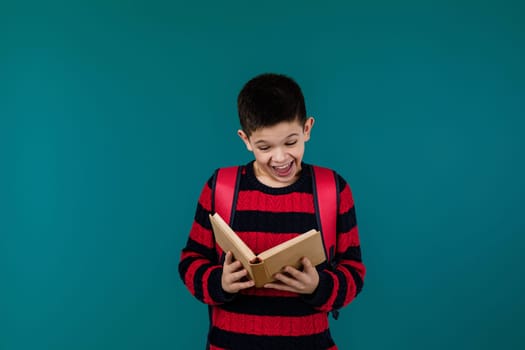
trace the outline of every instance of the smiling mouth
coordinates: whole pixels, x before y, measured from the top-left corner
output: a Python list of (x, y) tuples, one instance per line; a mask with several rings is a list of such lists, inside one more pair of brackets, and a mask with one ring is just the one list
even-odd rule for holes
[(293, 161), (281, 166), (272, 166), (272, 167), (277, 175), (280, 176), (288, 176), (291, 170), (292, 170), (293, 162)]

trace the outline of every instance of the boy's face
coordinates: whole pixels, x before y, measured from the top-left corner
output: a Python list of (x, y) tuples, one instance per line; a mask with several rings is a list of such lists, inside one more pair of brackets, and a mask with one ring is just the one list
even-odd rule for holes
[(281, 122), (273, 126), (265, 127), (255, 130), (249, 138), (241, 129), (237, 132), (245, 144), (248, 150), (253, 152), (255, 157), (254, 170), (257, 177), (264, 184), (271, 187), (283, 187), (294, 183), (297, 179), (301, 170), (301, 164), (304, 153), (305, 146), (305, 142), (309, 140), (312, 127), (315, 119), (309, 117), (303, 127), (297, 119), (291, 122)]

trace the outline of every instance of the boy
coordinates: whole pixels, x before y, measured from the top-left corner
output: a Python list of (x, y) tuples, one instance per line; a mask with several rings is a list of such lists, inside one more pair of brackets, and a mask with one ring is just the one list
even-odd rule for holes
[[(362, 261), (351, 189), (342, 177), (337, 175), (340, 194), (337, 218), (337, 240), (334, 264), (324, 263), (314, 267), (306, 257), (302, 259), (302, 268), (285, 267), (283, 272), (275, 275), (276, 282), (267, 284), (262, 288), (255, 288), (253, 281), (246, 279), (247, 271), (227, 252), (223, 261), (217, 254), (208, 215), (212, 209), (212, 191), (213, 177), (205, 184), (198, 202), (195, 218), (186, 247), (182, 251), (179, 270), (182, 279), (192, 294), (210, 307), (210, 328), (208, 336), (208, 349), (337, 349), (329, 331), (328, 312), (343, 307), (355, 298), (362, 288), (365, 271)], [(307, 118), (303, 94), (296, 82), (286, 76), (274, 74), (261, 74), (245, 84), (238, 97), (238, 110), (241, 128), (237, 133), (255, 159), (242, 168), (234, 219), (231, 226), (256, 254), (309, 230), (317, 227), (313, 198), (312, 167), (302, 162), (305, 143), (309, 140), (314, 122), (312, 117)]]

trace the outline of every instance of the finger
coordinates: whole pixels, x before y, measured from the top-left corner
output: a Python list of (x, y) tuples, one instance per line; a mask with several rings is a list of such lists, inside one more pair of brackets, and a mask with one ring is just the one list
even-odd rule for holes
[(318, 278), (318, 273), (316, 268), (311, 262), (308, 258), (304, 258), (303, 261), (303, 271), (305, 279), (303, 279), (303, 282), (307, 283), (309, 280), (314, 279), (314, 280)]
[(229, 271), (233, 272), (242, 269), (243, 267), (240, 261), (233, 261), (229, 266)]
[(314, 268), (314, 267), (311, 262), (307, 257), (304, 257), (302, 260), (303, 267), (303, 271), (307, 273)]
[(255, 284), (256, 283), (252, 280), (248, 280), (250, 281), (238, 282), (233, 284), (232, 286), (238, 290), (250, 288), (254, 286)]
[(303, 281), (304, 279), (304, 274), (302, 271), (298, 270), (291, 266), (287, 266), (282, 270), (285, 272), (290, 275), (293, 279)]
[(224, 265), (230, 265), (232, 262), (232, 255), (231, 251), (228, 251), (226, 254), (225, 258)]
[(238, 281), (244, 277), (248, 275), (247, 270), (244, 269), (239, 271), (231, 273), (229, 276), (230, 281), (233, 283), (237, 282)]
[(223, 267), (228, 271), (234, 271), (239, 270), (242, 266), (242, 265), (240, 261), (233, 261), (233, 256), (231, 252), (228, 252), (226, 255)]
[(302, 285), (297, 279), (289, 277), (284, 274), (280, 273), (278, 273), (273, 277), (277, 280), (281, 282), (286, 285), (287, 285), (296, 289), (300, 289), (301, 285)]

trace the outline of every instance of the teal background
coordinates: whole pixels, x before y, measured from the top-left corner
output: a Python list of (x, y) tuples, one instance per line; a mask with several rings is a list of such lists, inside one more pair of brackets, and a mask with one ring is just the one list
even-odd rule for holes
[(203, 349), (207, 327), (207, 308), (192, 298), (178, 278), (177, 263), (186, 240), (201, 187), (216, 167), (247, 162), (251, 157), (237, 137), (236, 93), (254, 75), (269, 71), (289, 74), (303, 86), (308, 113), (316, 117), (312, 140), (308, 143), (305, 161), (335, 168), (351, 183), (355, 198), (363, 252), (368, 271), (363, 292), (331, 326), (340, 349), (523, 349), (525, 345), (525, 274), (522, 265), (525, 227), (523, 219), (524, 200), (525, 8), (520, 1), (410, 1), (324, 2), (302, 1), (253, 3), (248, 2), (98, 1), (56, 2), (1, 1), (0, 14), (0, 349)]

